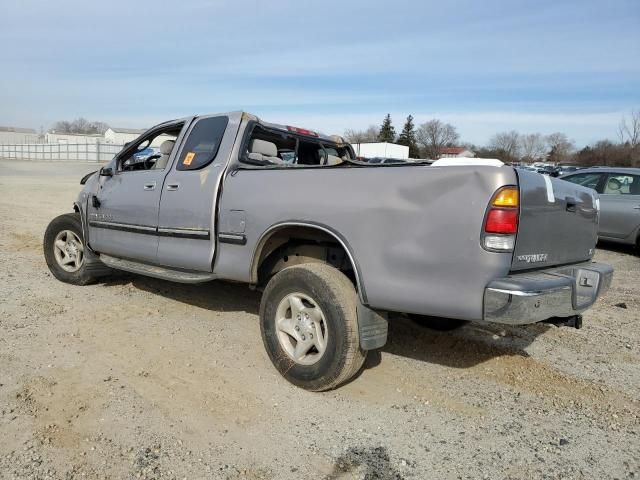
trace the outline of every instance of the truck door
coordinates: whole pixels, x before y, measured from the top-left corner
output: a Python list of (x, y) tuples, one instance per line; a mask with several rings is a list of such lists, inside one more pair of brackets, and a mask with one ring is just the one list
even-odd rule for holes
[(165, 124), (146, 133), (123, 150), (107, 167), (111, 169), (111, 176), (101, 175), (97, 190), (88, 202), (88, 213), (89, 243), (95, 251), (123, 258), (128, 258), (155, 264), (157, 257), (158, 235), (158, 211), (163, 183), (182, 131), (188, 122), (181, 121), (169, 124)]
[(640, 226), (640, 175), (621, 173), (609, 173), (600, 198), (601, 208), (600, 231), (603, 236), (623, 239), (628, 237)]
[(159, 239), (157, 260), (160, 265), (199, 271), (211, 272), (215, 250), (216, 240), (215, 231), (216, 205), (221, 181), (233, 147), (240, 122), (240, 116), (219, 115), (197, 118), (190, 127), (167, 176), (161, 193), (158, 228)]

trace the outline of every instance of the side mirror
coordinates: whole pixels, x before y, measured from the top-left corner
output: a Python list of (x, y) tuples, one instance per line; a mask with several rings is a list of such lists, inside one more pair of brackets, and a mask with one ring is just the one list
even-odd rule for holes
[(104, 176), (111, 177), (113, 176), (113, 169), (110, 167), (102, 167), (100, 171), (100, 176)]

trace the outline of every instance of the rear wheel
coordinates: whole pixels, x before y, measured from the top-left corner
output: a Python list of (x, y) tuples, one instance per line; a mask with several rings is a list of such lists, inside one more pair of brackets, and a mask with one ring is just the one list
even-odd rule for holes
[(52, 220), (46, 229), (43, 243), (45, 260), (50, 271), (58, 280), (77, 285), (86, 285), (112, 272), (93, 253), (89, 251), (84, 244), (81, 221), (78, 213), (60, 215)]
[(293, 266), (280, 271), (268, 282), (261, 301), (260, 318), (262, 337), (267, 352), (276, 369), (290, 382), (297, 386), (313, 391), (322, 391), (335, 388), (353, 377), (364, 363), (366, 352), (360, 349), (356, 309), (357, 294), (352, 283), (342, 272), (328, 265), (319, 263)]
[(444, 318), (413, 314), (409, 314), (409, 317), (420, 326), (439, 331), (450, 331), (455, 330), (465, 325), (467, 322), (463, 320)]

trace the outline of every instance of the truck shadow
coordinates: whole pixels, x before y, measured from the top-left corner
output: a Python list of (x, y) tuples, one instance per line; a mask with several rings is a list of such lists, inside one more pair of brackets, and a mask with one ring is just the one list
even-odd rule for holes
[(103, 283), (107, 286), (112, 285), (132, 284), (137, 289), (193, 306), (208, 310), (222, 312), (244, 312), (257, 315), (259, 311), (260, 297), (260, 292), (250, 290), (246, 285), (227, 282), (215, 281), (196, 284), (183, 284), (127, 273), (117, 273), (114, 277)]
[[(538, 337), (549, 329), (558, 327), (543, 324), (515, 327), (493, 324), (483, 324), (469, 323), (454, 331), (440, 332), (421, 326), (404, 316), (397, 315), (391, 317), (389, 323), (389, 334), (387, 344), (380, 350), (383, 352), (429, 363), (433, 363), (454, 368), (469, 368), (501, 356), (515, 356), (526, 357), (530, 356), (525, 349)], [(376, 358), (367, 361), (366, 368), (375, 367)]]
[[(477, 324), (469, 323), (454, 331), (441, 332), (420, 326), (401, 314), (394, 314), (389, 321), (389, 334), (387, 343), (381, 350), (369, 352), (364, 369), (374, 368), (381, 362), (381, 352), (455, 368), (469, 368), (500, 356), (529, 356), (525, 350), (536, 338), (554, 326), (539, 324), (522, 327), (511, 327), (493, 324)], [(136, 288), (149, 293), (208, 310), (220, 312), (244, 312), (258, 316), (261, 293), (250, 290), (246, 285), (217, 281), (200, 284), (181, 284), (125, 273), (117, 275), (103, 285), (116, 285), (131, 284)]]

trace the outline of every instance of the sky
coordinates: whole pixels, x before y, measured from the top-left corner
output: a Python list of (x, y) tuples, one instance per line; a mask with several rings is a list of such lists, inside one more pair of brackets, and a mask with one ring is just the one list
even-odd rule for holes
[(620, 117), (640, 107), (640, 0), (432, 1), (310, 1), (269, 0), (255, 1), (151, 0), (90, 2), (75, 0), (64, 1), (0, 0), (0, 125), (48, 129), (55, 121), (82, 117), (120, 127), (148, 127), (168, 119), (196, 114), (246, 110), (268, 121), (316, 129), (331, 134), (380, 124), (386, 112), (391, 114), (398, 133), (409, 113), (418, 125), (434, 117), (455, 125), (463, 141), (483, 145), (496, 132), (514, 129), (523, 133), (563, 131), (580, 146), (605, 138), (615, 139)]

